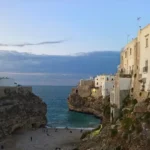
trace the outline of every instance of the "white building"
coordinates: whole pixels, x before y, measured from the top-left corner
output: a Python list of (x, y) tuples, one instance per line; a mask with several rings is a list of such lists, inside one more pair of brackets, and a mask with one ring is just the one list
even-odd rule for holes
[(128, 78), (124, 77), (124, 78), (117, 75), (115, 79), (114, 88), (110, 93), (110, 98), (111, 110), (110, 108), (111, 114), (111, 121), (114, 119), (112, 118), (116, 119), (118, 117), (120, 108), (122, 107), (122, 103), (125, 98), (129, 95), (129, 93), (131, 86), (131, 78)]
[(17, 86), (17, 83), (15, 83), (14, 79), (5, 77), (0, 77), (0, 86), (15, 86), (13, 87)]
[(95, 79), (95, 87), (100, 87), (102, 89), (101, 93), (102, 91), (102, 96), (105, 97), (108, 95), (110, 95), (110, 91), (113, 89), (114, 85), (114, 76), (112, 75), (98, 75), (100, 76), (96, 76)]

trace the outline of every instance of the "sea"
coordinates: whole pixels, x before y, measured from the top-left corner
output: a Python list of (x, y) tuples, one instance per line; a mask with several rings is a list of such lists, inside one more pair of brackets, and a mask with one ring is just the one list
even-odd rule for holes
[(63, 127), (76, 128), (93, 128), (97, 127), (100, 123), (100, 119), (97, 118), (92, 115), (75, 112), (69, 111), (67, 103), (67, 99), (73, 87), (69, 86), (32, 86), (33, 90), (33, 93), (40, 97), (47, 105), (47, 116), (48, 122), (47, 126), (50, 127), (65, 128)]

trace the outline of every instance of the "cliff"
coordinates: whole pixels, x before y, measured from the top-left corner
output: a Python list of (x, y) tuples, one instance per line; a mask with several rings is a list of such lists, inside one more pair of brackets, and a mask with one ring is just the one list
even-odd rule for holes
[(92, 138), (91, 135), (94, 131), (93, 131), (89, 133), (84, 133), (84, 136), (82, 136), (80, 145), (77, 150), (129, 150), (149, 150), (150, 148), (150, 99), (146, 99), (144, 102), (136, 103), (138, 102), (134, 99), (130, 99), (132, 98), (128, 97), (124, 100), (122, 109), (121, 109), (119, 118), (113, 122), (105, 123), (104, 122), (103, 127), (101, 131), (96, 135), (96, 133)]
[(10, 91), (10, 89), (6, 89), (5, 92), (6, 96), (0, 98), (0, 139), (4, 137), (13, 133), (14, 132), (19, 129), (24, 129), (37, 128), (46, 125), (47, 121), (46, 116), (47, 111), (47, 107), (45, 103), (38, 97), (31, 92), (23, 90), (21, 87), (17, 89), (17, 93), (16, 91)]
[(99, 88), (95, 88), (94, 85), (94, 81), (90, 80), (84, 80), (75, 88), (73, 88), (71, 93), (70, 94), (68, 98), (68, 106), (70, 111), (75, 111), (79, 112), (92, 114), (102, 119), (102, 118), (104, 119), (109, 118), (110, 111), (109, 107), (110, 103), (110, 99), (111, 98), (107, 97), (104, 99), (102, 98), (101, 93), (101, 89)]

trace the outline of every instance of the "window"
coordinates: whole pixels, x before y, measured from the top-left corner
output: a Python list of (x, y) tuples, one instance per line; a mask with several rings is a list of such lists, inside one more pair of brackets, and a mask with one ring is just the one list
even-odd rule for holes
[(145, 66), (148, 66), (148, 60), (145, 61)]
[(113, 82), (113, 77), (112, 80)]
[(132, 48), (130, 48), (130, 55), (132, 55)]
[(125, 58), (127, 58), (127, 50), (125, 53)]
[(148, 47), (148, 38), (146, 38), (146, 47)]
[(108, 76), (107, 78), (107, 82), (109, 80)]
[(98, 81), (97, 84), (98, 86)]

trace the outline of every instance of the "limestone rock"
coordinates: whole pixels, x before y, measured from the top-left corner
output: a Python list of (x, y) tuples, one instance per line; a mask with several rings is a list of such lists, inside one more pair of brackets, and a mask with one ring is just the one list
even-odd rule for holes
[(150, 103), (147, 107), (147, 111), (150, 112)]
[(147, 112), (147, 104), (142, 102), (140, 102), (136, 104), (134, 108), (134, 112), (138, 113)]
[(18, 93), (9, 93), (9, 95), (0, 99), (0, 138), (2, 138), (12, 133), (18, 129), (23, 129), (36, 128), (46, 125), (47, 121), (46, 116), (47, 111), (47, 107), (45, 103), (38, 97), (32, 93), (31, 92), (27, 92), (21, 91)]

